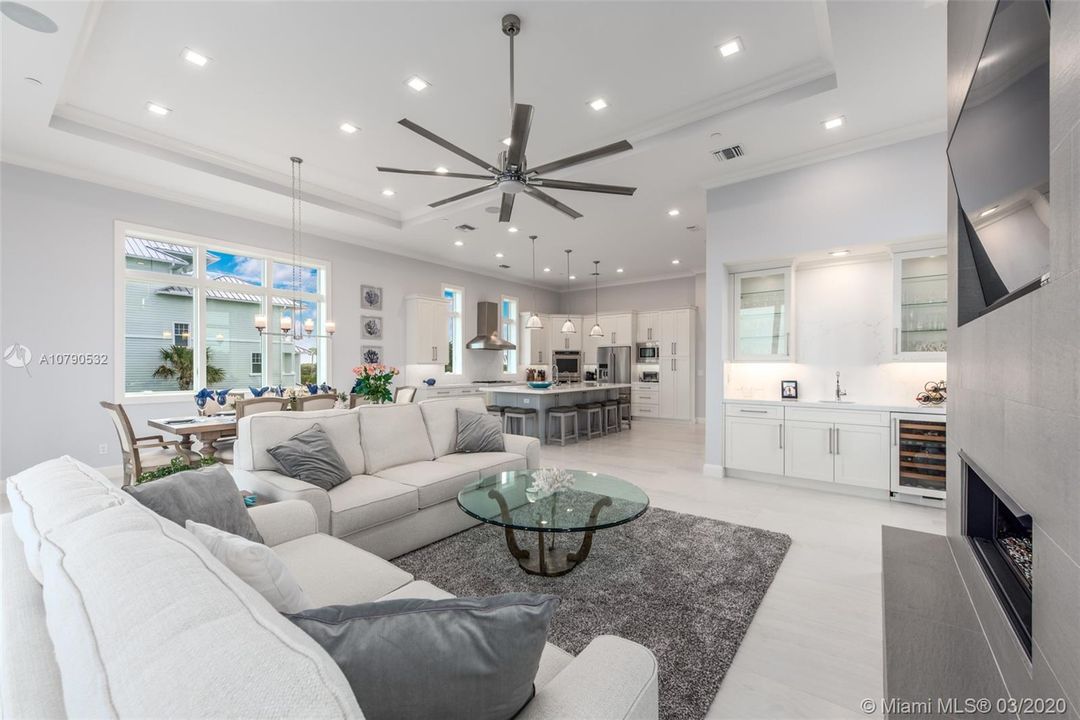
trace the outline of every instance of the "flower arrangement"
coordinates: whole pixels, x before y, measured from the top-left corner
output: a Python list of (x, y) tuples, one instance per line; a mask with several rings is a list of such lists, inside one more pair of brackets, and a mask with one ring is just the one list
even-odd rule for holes
[(398, 369), (379, 363), (381, 364), (362, 364), (352, 369), (356, 380), (351, 393), (360, 395), (374, 403), (387, 403), (392, 401), (393, 397), (390, 387), (395, 376), (399, 374)]
[(532, 472), (532, 483), (526, 490), (526, 497), (533, 502), (563, 490), (570, 489), (575, 483), (575, 477), (571, 472), (557, 468), (541, 468)]

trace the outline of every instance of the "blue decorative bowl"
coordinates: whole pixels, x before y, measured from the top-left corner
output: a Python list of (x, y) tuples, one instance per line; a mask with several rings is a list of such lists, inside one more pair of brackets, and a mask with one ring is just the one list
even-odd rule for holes
[(527, 383), (529, 387), (535, 389), (546, 389), (552, 387), (552, 382), (531, 381)]

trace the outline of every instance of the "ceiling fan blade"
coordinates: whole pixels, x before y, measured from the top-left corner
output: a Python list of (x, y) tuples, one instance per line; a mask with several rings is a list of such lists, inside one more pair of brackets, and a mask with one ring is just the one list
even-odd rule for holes
[(398, 122), (403, 126), (465, 159), (487, 170), (493, 174), (497, 174), (498, 170), (488, 162), (464, 150), (435, 134), (405, 118)]
[(511, 218), (511, 215), (514, 203), (515, 194), (503, 192), (499, 218), (499, 222), (509, 222)]
[(632, 149), (632, 145), (626, 139), (588, 151), (574, 155), (529, 169), (528, 174), (542, 174), (561, 169)]
[(424, 170), (411, 170), (396, 168), (383, 167), (380, 166), (375, 169), (381, 172), (418, 175), (471, 179), (486, 180), (492, 179), (490, 175), (470, 174), (466, 173), (440, 172)]
[(525, 104), (514, 104), (511, 124), (510, 143), (507, 153), (507, 165), (520, 167), (524, 161), (527, 142), (530, 134), (533, 106)]
[(584, 216), (582, 214), (573, 209), (533, 186), (527, 185), (524, 190), (526, 194), (560, 211), (569, 216), (573, 219), (577, 219)]
[(632, 196), (637, 189), (634, 187), (622, 186), (582, 182), (559, 180), (547, 180), (539, 178), (534, 178), (529, 181), (532, 185), (552, 189), (562, 189)]
[(490, 184), (468, 191), (429, 204), (429, 207), (434, 208), (487, 191), (497, 184), (493, 182)]

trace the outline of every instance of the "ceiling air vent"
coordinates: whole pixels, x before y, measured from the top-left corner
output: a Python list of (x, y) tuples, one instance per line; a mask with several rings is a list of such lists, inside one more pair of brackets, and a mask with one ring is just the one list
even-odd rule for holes
[(743, 148), (739, 145), (734, 145), (729, 147), (714, 151), (713, 154), (716, 159), (721, 162), (734, 159), (743, 156), (744, 154)]
[(455, 227), (454, 229), (463, 232), (468, 232), (475, 231), (477, 228), (474, 226), (467, 224), (462, 224)]
[(497, 266), (501, 269), (510, 269), (510, 266), (506, 264), (500, 264)]

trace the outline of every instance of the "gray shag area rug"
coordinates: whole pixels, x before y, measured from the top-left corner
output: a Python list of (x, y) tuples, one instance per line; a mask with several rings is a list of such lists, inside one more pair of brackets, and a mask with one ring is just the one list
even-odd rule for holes
[[(790, 545), (792, 539), (784, 534), (651, 507), (644, 515), (628, 524), (595, 532), (590, 557), (566, 576), (549, 578), (527, 575), (507, 550), (503, 528), (481, 525), (400, 557), (393, 562), (414, 575), (458, 596), (480, 596), (511, 592), (549, 593), (562, 599), (550, 628), (549, 641), (576, 655), (597, 635), (614, 634), (650, 647), (659, 662), (660, 717), (667, 719), (703, 719), (769, 586)], [(582, 536), (570, 533), (556, 538), (556, 549), (562, 552), (576, 549)], [(519, 546), (535, 551), (536, 534), (518, 532)]]

